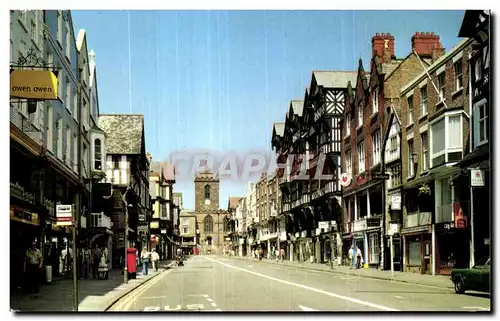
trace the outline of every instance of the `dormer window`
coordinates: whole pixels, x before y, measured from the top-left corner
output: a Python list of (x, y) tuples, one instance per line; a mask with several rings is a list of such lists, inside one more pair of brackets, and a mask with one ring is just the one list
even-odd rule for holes
[(94, 166), (95, 170), (102, 170), (102, 148), (101, 139), (95, 139), (94, 144)]

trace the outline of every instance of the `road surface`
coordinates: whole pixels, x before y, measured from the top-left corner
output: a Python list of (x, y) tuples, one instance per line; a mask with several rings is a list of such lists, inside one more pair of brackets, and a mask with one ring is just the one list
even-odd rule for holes
[(322, 272), (312, 271), (277, 265), (255, 263), (248, 261), (216, 256), (195, 256), (188, 259), (185, 266), (172, 268), (122, 299), (109, 310), (112, 311), (135, 311), (139, 312), (180, 311), (280, 311), (284, 312), (297, 311), (351, 311), (355, 312), (368, 311), (458, 311), (490, 311), (490, 295), (472, 294), (458, 295), (451, 289), (380, 280)]

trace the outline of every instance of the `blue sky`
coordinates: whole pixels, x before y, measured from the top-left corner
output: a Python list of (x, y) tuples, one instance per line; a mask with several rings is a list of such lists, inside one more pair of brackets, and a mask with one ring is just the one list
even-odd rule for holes
[[(411, 36), (418, 31), (434, 32), (441, 36), (441, 42), (448, 51), (459, 41), (457, 36), (464, 11), (129, 11), (74, 11), (72, 13), (75, 32), (82, 28), (87, 30), (88, 47), (96, 52), (100, 106), (100, 113), (140, 113), (145, 115), (146, 135), (146, 147), (155, 160), (166, 160), (171, 152), (182, 149), (210, 149), (243, 153), (250, 150), (271, 151), (270, 138), (273, 121), (283, 121), (290, 99), (303, 99), (305, 87), (309, 84), (312, 70), (356, 70), (360, 56), (368, 69), (371, 50), (371, 38), (375, 33), (388, 32), (395, 36), (396, 57), (405, 57), (411, 49)], [(246, 183), (221, 182), (220, 206), (226, 208), (228, 196), (244, 195)], [(180, 180), (174, 188), (183, 193), (185, 208), (194, 208), (194, 183)]]

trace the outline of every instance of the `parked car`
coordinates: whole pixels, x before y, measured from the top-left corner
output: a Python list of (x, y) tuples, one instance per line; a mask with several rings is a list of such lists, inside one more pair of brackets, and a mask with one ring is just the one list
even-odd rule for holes
[(453, 269), (451, 273), (451, 279), (454, 284), (456, 293), (461, 294), (468, 290), (478, 291), (490, 293), (490, 270), (491, 262), (490, 257), (484, 257), (475, 264), (472, 268), (468, 269)]

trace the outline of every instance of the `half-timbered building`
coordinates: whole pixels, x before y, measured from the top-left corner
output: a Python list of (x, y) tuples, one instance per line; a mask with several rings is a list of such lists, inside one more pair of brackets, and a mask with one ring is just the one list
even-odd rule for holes
[(491, 135), (490, 117), (491, 85), (490, 50), (490, 33), (491, 27), (490, 12), (482, 10), (467, 10), (460, 29), (459, 36), (474, 39), (468, 63), (470, 72), (468, 85), (472, 104), (471, 123), (472, 127), (464, 153), (468, 154), (457, 164), (462, 169), (461, 174), (462, 181), (457, 180), (456, 186), (468, 191), (464, 191), (461, 206), (469, 209), (470, 216), (474, 215), (473, 224), (471, 218), (471, 257), (470, 266), (483, 257), (491, 255), (491, 215), (492, 209), (490, 196), (491, 192), (490, 149), (489, 139)]

